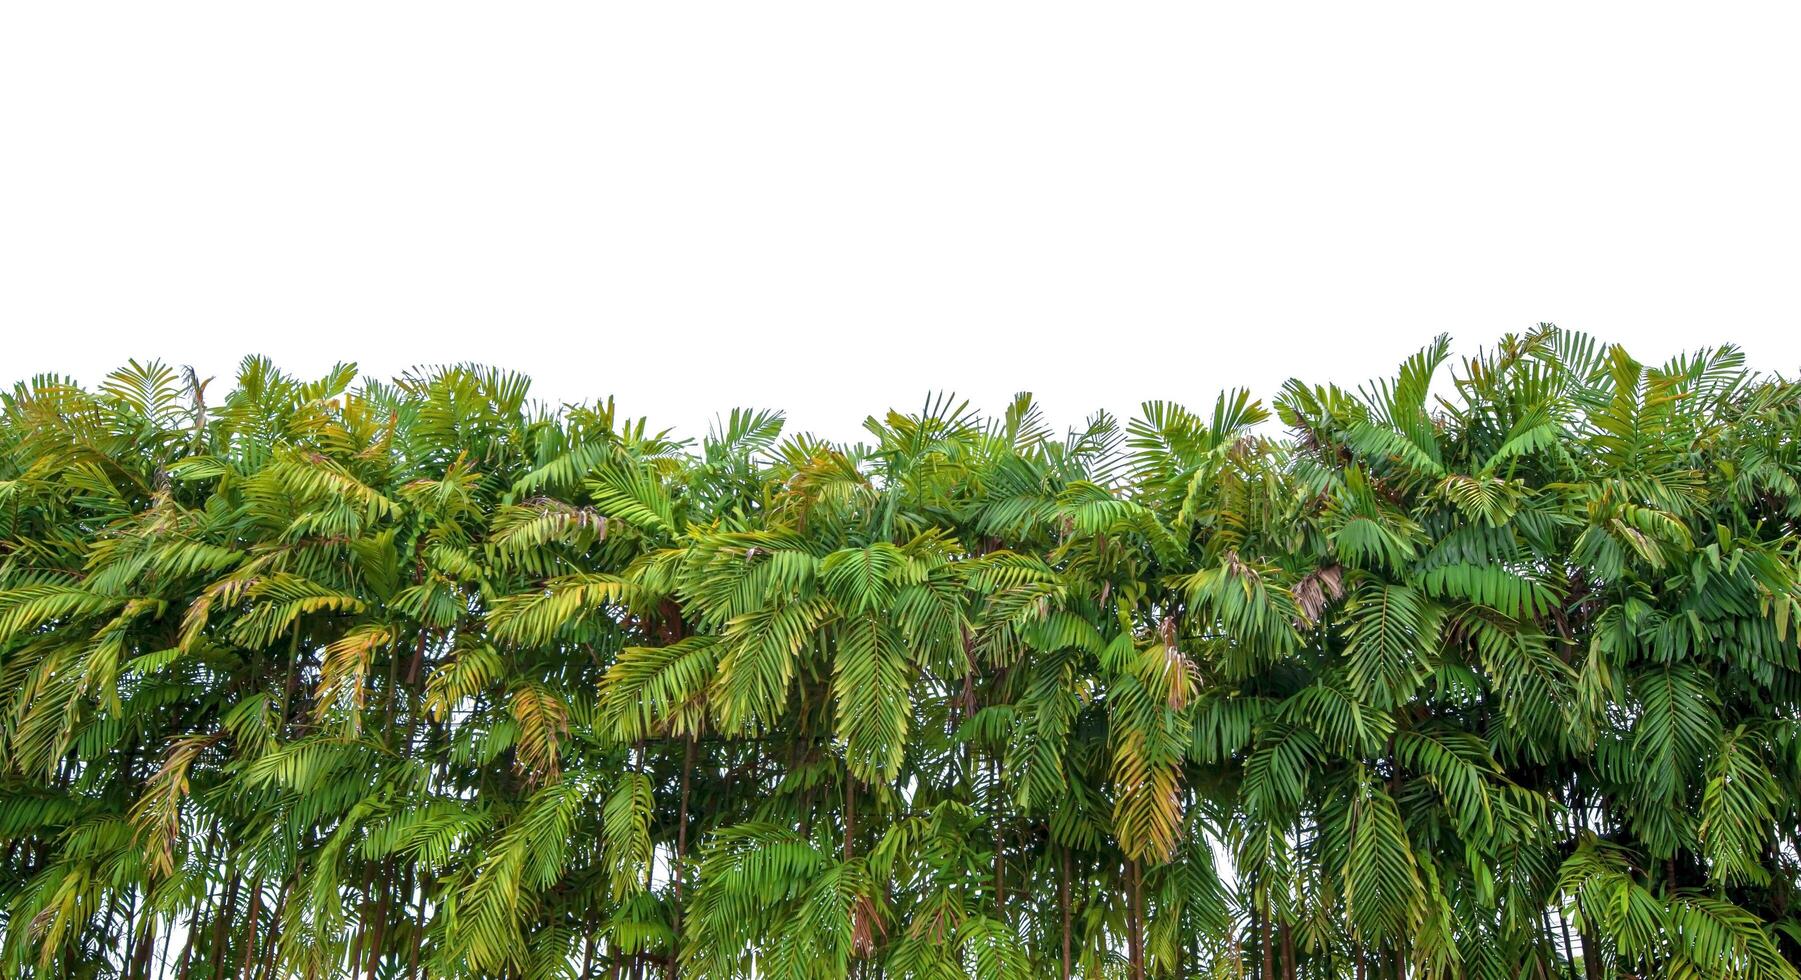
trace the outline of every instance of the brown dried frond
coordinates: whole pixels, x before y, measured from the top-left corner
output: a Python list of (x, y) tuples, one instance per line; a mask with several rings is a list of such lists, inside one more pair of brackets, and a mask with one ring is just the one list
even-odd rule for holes
[(1328, 604), (1344, 596), (1341, 567), (1334, 564), (1320, 567), (1302, 577), (1291, 590), (1293, 596), (1307, 623), (1317, 622)]

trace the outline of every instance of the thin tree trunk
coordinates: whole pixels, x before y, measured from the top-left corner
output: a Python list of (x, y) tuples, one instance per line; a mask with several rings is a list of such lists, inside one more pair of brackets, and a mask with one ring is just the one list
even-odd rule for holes
[(261, 909), (262, 881), (260, 877), (253, 885), (251, 898), (247, 916), (241, 976), (247, 978), (252, 975), (257, 951), (258, 918)]
[(1070, 886), (1070, 863), (1068, 847), (1061, 847), (1061, 856), (1062, 872), (1059, 883), (1060, 905), (1062, 924), (1061, 951), (1062, 955), (1061, 970), (1061, 980), (1070, 980), (1072, 967), (1071, 954), (1072, 931), (1071, 925)]
[(1260, 980), (1276, 980), (1274, 961), (1274, 946), (1272, 940), (1272, 930), (1271, 913), (1266, 898), (1260, 917), (1261, 956), (1262, 964)]
[[(1572, 941), (1568, 920), (1561, 907), (1555, 913), (1561, 935), (1565, 965), (1569, 980), (1577, 980), (1575, 946)], [(1575, 829), (1572, 820), (1571, 792), (1568, 783), (1557, 787), (1557, 799), (1564, 809), (1561, 822), (1564, 835), (1574, 844)]]
[[(190, 919), (182, 955), (177, 973), (178, 980), (187, 980), (190, 969), (193, 954), (202, 931), (201, 924), (203, 915), (212, 902), (212, 885), (208, 881), (200, 904), (196, 906)], [(202, 867), (210, 870), (215, 856), (219, 838), (216, 828), (210, 836), (202, 858)]]
[(846, 788), (846, 807), (845, 826), (842, 850), (843, 860), (848, 863), (854, 857), (853, 840), (856, 818), (855, 809), (856, 793), (855, 778), (847, 775)]
[(291, 635), (283, 687), (279, 705), (278, 732), (285, 730), (293, 696), (296, 692), (298, 680), (297, 669), (299, 638), (299, 631), (297, 627)]
[(139, 912), (142, 918), (142, 929), (134, 959), (128, 968), (128, 975), (148, 979), (150, 964), (155, 944), (155, 915), (148, 909), (149, 895), (146, 890), (143, 909)]
[(1575, 971), (1575, 947), (1571, 940), (1571, 935), (1567, 919), (1560, 909), (1556, 915), (1560, 927), (1564, 951), (1570, 978), (1570, 980), (1576, 980)]
[(210, 978), (223, 978), (223, 969), (228, 951), (229, 932), (228, 928), (235, 909), (235, 904), (241, 884), (236, 875), (236, 858), (234, 854), (227, 862), (226, 874), (229, 880), (224, 900), (215, 917), (212, 935), (212, 947), (209, 951)]
[(585, 939), (583, 961), (579, 980), (591, 980), (596, 948), (597, 926), (594, 920), (594, 914), (591, 910), (584, 922), (587, 932)]
[[(127, 942), (119, 966), (120, 975), (129, 976), (131, 965), (135, 958), (138, 941), (137, 916), (134, 890), (129, 888), (126, 890), (125, 913), (125, 926), (122, 934)], [(119, 905), (120, 893), (114, 892), (107, 902), (106, 922), (110, 924)], [(110, 953), (116, 946), (116, 941), (109, 938), (106, 945), (108, 955), (101, 958), (110, 965)]]
[[(134, 962), (139, 938), (137, 926), (137, 904), (135, 900), (135, 889), (127, 888), (126, 893), (125, 927), (123, 933), (126, 940), (126, 946), (120, 962), (120, 971), (122, 975), (129, 976), (132, 962)], [(108, 910), (106, 921), (110, 924), (119, 903), (119, 892), (114, 892), (108, 903)], [(108, 954), (115, 947), (116, 941), (107, 941)]]
[[(674, 908), (673, 921), (676, 946), (679, 950), (683, 929), (684, 905), (684, 886), (687, 852), (687, 837), (691, 791), (691, 777), (695, 762), (697, 744), (695, 736), (691, 733), (685, 741), (681, 778), (680, 801), (678, 819), (676, 856), (673, 871)], [(679, 977), (679, 965), (673, 965), (677, 961), (672, 957), (672, 975)]]
[(170, 928), (164, 931), (161, 942), (162, 948), (160, 954), (156, 958), (156, 975), (161, 980), (164, 976), (174, 957), (174, 940), (176, 931), (173, 917), (171, 917)]
[[(1591, 917), (1578, 896), (1578, 909), (1582, 916), (1584, 925), (1579, 933), (1583, 949), (1582, 957), (1585, 980), (1602, 980), (1601, 966), (1598, 955), (1599, 945), (1593, 929)], [(1578, 826), (1583, 833), (1588, 832), (1585, 802), (1579, 796), (1577, 800), (1578, 806), (1574, 809)]]
[(287, 903), (291, 895), (295, 879), (291, 876), (283, 881), (272, 917), (272, 929), (265, 942), (265, 950), (263, 958), (262, 971), (265, 975), (274, 976), (280, 936), (280, 931)]
[(381, 896), (376, 913), (373, 932), (371, 935), (367, 952), (366, 980), (376, 980), (378, 967), (382, 956), (389, 913), (391, 909), (393, 874), (392, 858), (388, 862), (388, 871), (381, 884)]
[[(1388, 792), (1395, 807), (1400, 808), (1403, 785), (1400, 765), (1395, 749), (1395, 736), (1392, 732), (1388, 738), (1387, 745), (1390, 773), (1388, 784)], [(1395, 941), (1395, 955), (1396, 977), (1400, 980), (1405, 980), (1407, 974), (1405, 945), (1403, 939), (1397, 937)]]
[(421, 949), (426, 930), (427, 888), (429, 883), (427, 879), (421, 878), (418, 883), (419, 905), (415, 920), (408, 960), (408, 980), (416, 980), (417, 976)]
[[(690, 805), (692, 772), (696, 760), (697, 736), (691, 731), (685, 739), (681, 776), (680, 800), (678, 818), (676, 854), (672, 869), (674, 904), (673, 920), (675, 940), (669, 963), (670, 976), (680, 977), (679, 955), (684, 915), (684, 885), (687, 851), (687, 834)], [(678, 642), (688, 635), (679, 604), (665, 598), (659, 611), (665, 628), (663, 643), (668, 644)]]
[(360, 971), (361, 959), (365, 937), (367, 936), (371, 907), (369, 891), (373, 868), (372, 864), (365, 862), (360, 877), (357, 894), (361, 896), (358, 913), (358, 927), (349, 954), (347, 969), (347, 976), (354, 977)]
[(998, 757), (990, 760), (991, 790), (995, 801), (993, 817), (995, 895), (996, 917), (1006, 922), (1005, 907), (1006, 894), (1004, 834), (1002, 824), (999, 785), (1000, 781)]
[(1143, 943), (1143, 919), (1140, 863), (1131, 859), (1127, 862), (1128, 908), (1128, 946), (1130, 970), (1133, 980), (1144, 980), (1145, 970)]

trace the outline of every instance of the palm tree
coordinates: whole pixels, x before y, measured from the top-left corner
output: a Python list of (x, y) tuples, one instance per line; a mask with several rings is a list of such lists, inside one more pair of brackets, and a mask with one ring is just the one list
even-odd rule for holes
[(1801, 925), (1801, 388), (1749, 372), (1736, 348), (1705, 349), (1652, 368), (1584, 336), (1544, 325), (1455, 362), (1443, 337), (1362, 388), (1290, 381), (1267, 410), (1246, 391), (1223, 393), (1206, 413), (1153, 401), (1125, 424), (1104, 413), (1059, 434), (1025, 393), (989, 419), (949, 395), (871, 419), (854, 446), (786, 432), (780, 413), (734, 409), (692, 444), (604, 403), (544, 407), (521, 376), (471, 365), (421, 369), (384, 383), (344, 365), (310, 381), (247, 358), (230, 392), (159, 364), (129, 364), (93, 389), (45, 375), (0, 395), (0, 974), (80, 977), (1109, 977), (1797, 978)]

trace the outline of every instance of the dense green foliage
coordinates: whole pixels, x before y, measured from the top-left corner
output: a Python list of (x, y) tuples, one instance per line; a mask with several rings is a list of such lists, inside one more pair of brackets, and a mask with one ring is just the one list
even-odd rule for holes
[(863, 445), (784, 436), (777, 413), (734, 412), (693, 445), (597, 406), (538, 407), (519, 376), (463, 366), (376, 383), (346, 367), (300, 382), (253, 358), (223, 398), (165, 367), (130, 365), (93, 392), (49, 376), (11, 390), (0, 426), (0, 970), (6, 976), (1159, 977), (1793, 978), (1801, 943), (1801, 387), (1747, 372), (1729, 347), (1646, 368), (1619, 350), (1547, 326), (1449, 366), (1443, 339), (1359, 391), (1290, 383), (1267, 410), (1235, 391), (1201, 415), (1161, 402), (1057, 436), (1026, 395), (989, 420), (948, 399), (869, 421)]

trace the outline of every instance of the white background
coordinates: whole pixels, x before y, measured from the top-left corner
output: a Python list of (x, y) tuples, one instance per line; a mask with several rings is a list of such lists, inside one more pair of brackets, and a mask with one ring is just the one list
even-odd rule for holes
[(997, 410), (1015, 389), (1034, 388), (1062, 422), (1158, 396), (1204, 406), (1221, 387), (1245, 383), (1267, 398), (1287, 376), (1358, 383), (1446, 330), (1464, 353), (1545, 319), (1621, 342), (1649, 361), (1698, 344), (1740, 341), (1758, 368), (1794, 373), (1801, 360), (1801, 12), (1795, 4), (1639, 5), (974, 3), (357, 3), (6, 3), (0, 25), (0, 377), (56, 370), (91, 383), (128, 356), (191, 364), (227, 382), (240, 356), (259, 351), (306, 375), (345, 358), (385, 376), (417, 363), (475, 359), (527, 371), (552, 402), (616, 394), (625, 409), (696, 434), (714, 413), (740, 403), (787, 408), (802, 428), (853, 437), (863, 416), (946, 387)]

